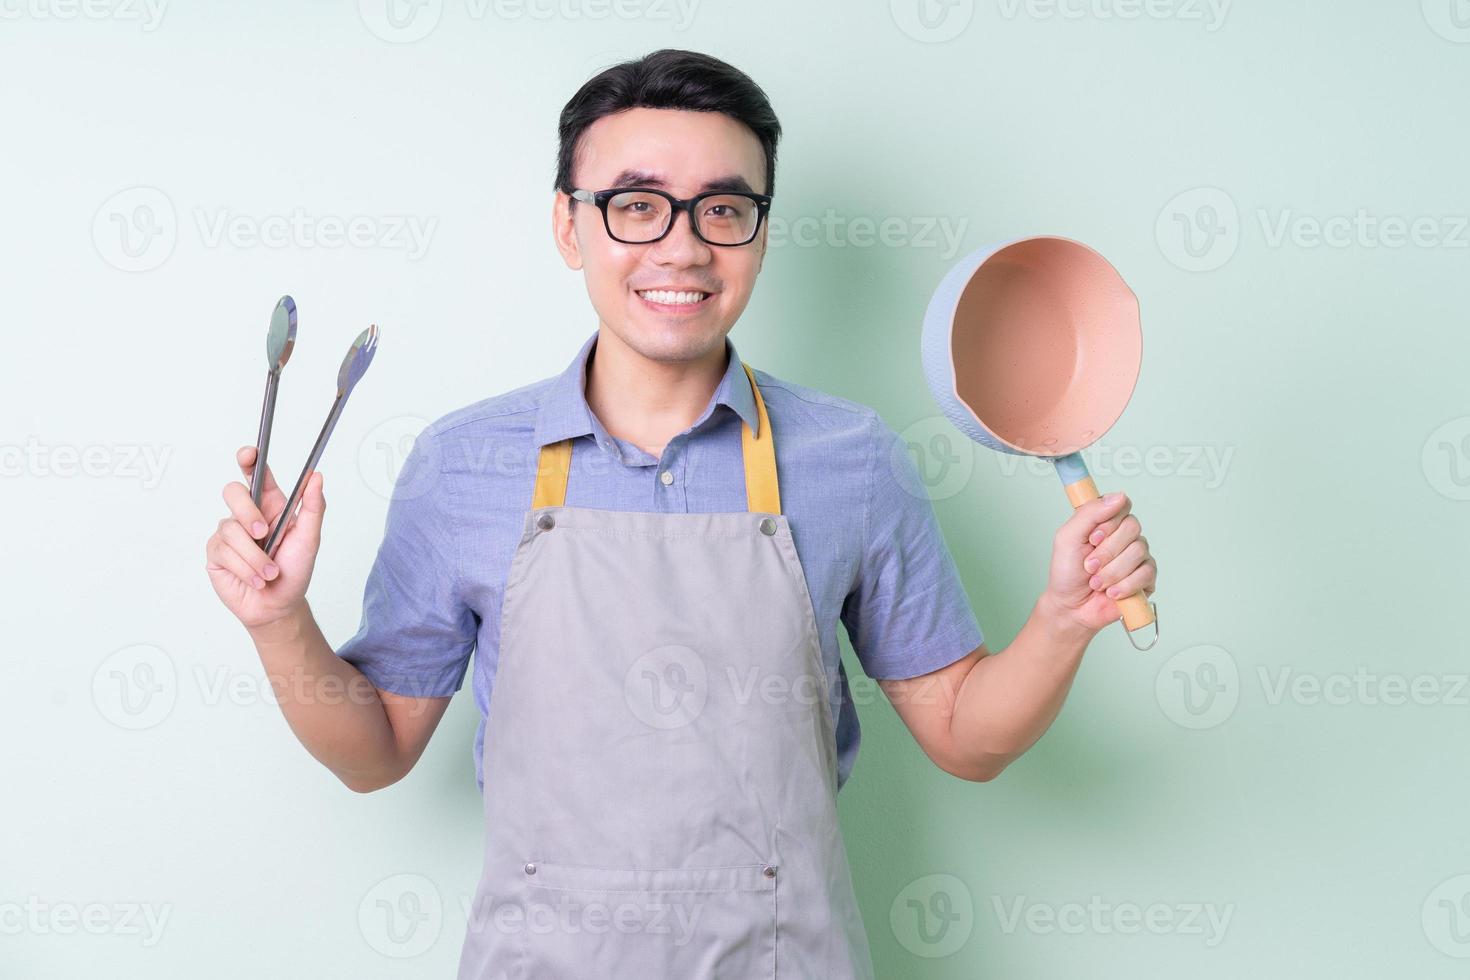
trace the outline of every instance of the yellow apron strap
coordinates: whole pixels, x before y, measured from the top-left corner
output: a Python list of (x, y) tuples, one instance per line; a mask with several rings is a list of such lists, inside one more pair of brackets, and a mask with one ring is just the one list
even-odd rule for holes
[[(759, 434), (754, 433), (748, 424), (742, 425), (742, 451), (745, 473), (748, 508), (751, 512), (780, 514), (780, 500), (773, 437), (765, 404), (749, 364), (741, 363), (750, 382), (757, 410)], [(564, 505), (572, 451), (571, 439), (545, 445), (540, 450), (532, 504), (532, 509)]]
[(741, 363), (749, 379), (757, 410), (759, 434), (753, 433), (749, 425), (742, 426), (742, 448), (747, 494), (748, 510), (752, 512), (780, 514), (781, 508), (773, 437), (766, 407), (749, 364)]
[(532, 509), (550, 506), (562, 506), (565, 500), (572, 450), (571, 440), (562, 440), (542, 447), (538, 457), (538, 466), (532, 505)]

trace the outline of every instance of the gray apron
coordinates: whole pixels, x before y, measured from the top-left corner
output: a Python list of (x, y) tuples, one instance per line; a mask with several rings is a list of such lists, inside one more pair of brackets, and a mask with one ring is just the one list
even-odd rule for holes
[(542, 447), (533, 499), (505, 584), (499, 657), (484, 739), (485, 858), (461, 955), (459, 980), (752, 980), (844, 980), (873, 977), (866, 936), (852, 887), (836, 806), (835, 734), (813, 609), (787, 519), (781, 515), (772, 435), (764, 402), (748, 365), (743, 365), (755, 396), (759, 430), (742, 429), (748, 512), (700, 513), (621, 512), (564, 505), (571, 452), (570, 440)]

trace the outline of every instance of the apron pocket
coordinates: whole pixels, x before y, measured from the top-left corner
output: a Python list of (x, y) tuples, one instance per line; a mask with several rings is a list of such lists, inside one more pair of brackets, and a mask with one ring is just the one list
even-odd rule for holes
[(743, 980), (775, 977), (777, 876), (761, 864), (677, 869), (610, 869), (537, 861), (533, 873), (523, 873), (525, 905), (523, 975), (527, 980), (585, 980), (590, 977), (611, 980)]

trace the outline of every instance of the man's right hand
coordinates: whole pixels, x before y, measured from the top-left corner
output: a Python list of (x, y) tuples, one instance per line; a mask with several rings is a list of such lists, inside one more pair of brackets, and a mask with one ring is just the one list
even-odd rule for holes
[[(259, 509), (253, 504), (247, 482), (227, 483), (222, 494), (231, 513), (219, 523), (206, 545), (206, 569), (218, 597), (247, 628), (263, 627), (288, 616), (301, 608), (317, 555), (325, 507), (321, 473), (311, 472), (296, 519), (286, 528), (273, 558), (267, 556), (255, 539), (263, 539), (285, 507), (286, 499), (267, 466)], [(257, 449), (251, 445), (238, 449), (236, 459), (245, 479), (251, 478)]]

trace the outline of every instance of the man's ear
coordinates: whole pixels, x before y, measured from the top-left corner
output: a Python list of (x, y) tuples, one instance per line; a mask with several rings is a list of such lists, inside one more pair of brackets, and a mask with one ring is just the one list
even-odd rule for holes
[(574, 226), (571, 197), (558, 189), (553, 196), (552, 228), (554, 241), (564, 261), (570, 269), (578, 270), (582, 268), (583, 262)]

